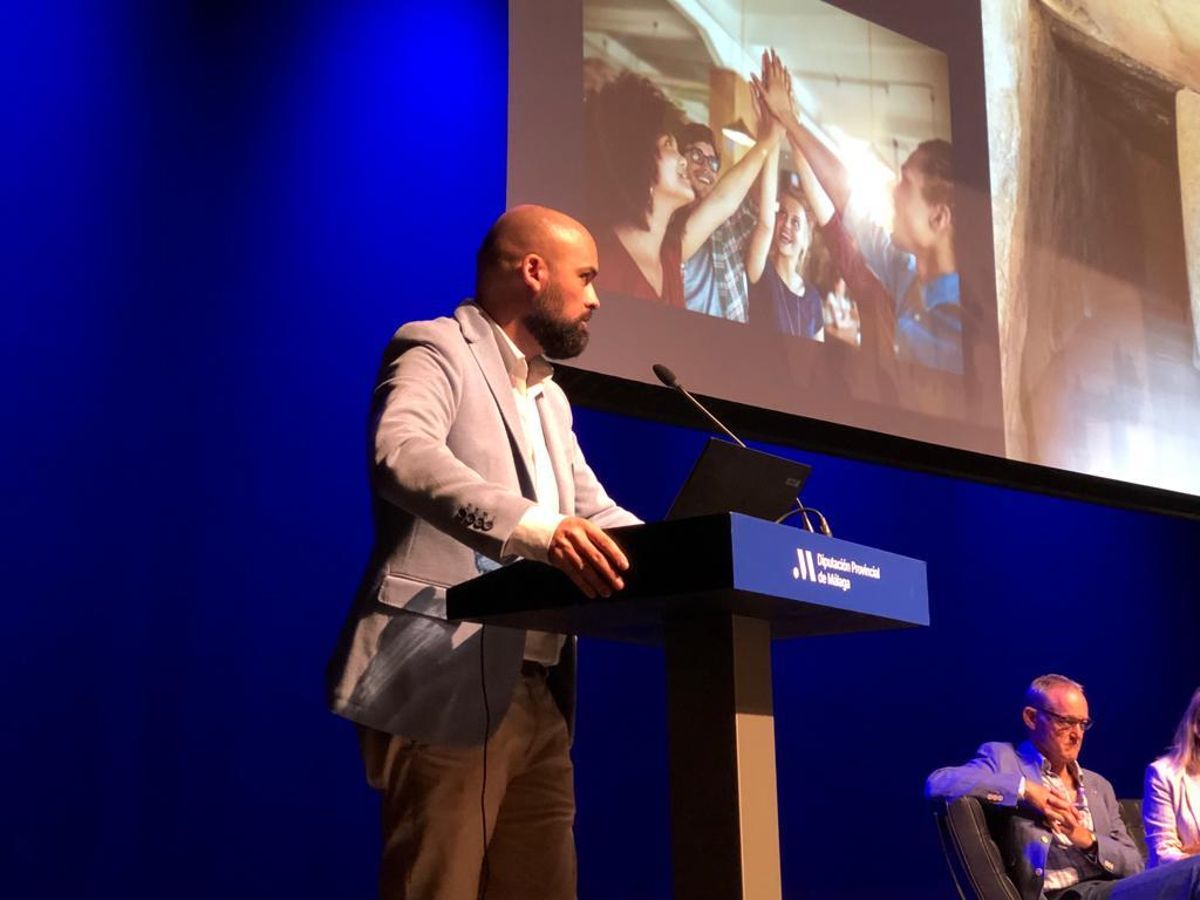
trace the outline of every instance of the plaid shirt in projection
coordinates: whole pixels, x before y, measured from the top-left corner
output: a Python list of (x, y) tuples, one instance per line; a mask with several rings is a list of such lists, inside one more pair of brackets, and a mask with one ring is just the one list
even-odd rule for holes
[[(1096, 846), (1090, 851), (1084, 851), (1073, 845), (1066, 834), (1055, 832), (1048, 851), (1044, 876), (1044, 891), (1051, 891), (1070, 887), (1083, 881), (1107, 875), (1096, 858)], [(1071, 762), (1070, 767), (1075, 781), (1078, 786), (1075, 803), (1075, 809), (1085, 829), (1094, 832), (1094, 821), (1088, 804), (1082, 772), (1077, 762)], [(1060, 778), (1052, 772), (1048, 761), (1042, 756), (1041, 761), (1042, 782), (1044, 786), (1066, 797), (1070, 796), (1069, 786)]]
[(748, 286), (744, 258), (746, 244), (758, 221), (757, 205), (748, 199), (743, 202), (729, 219), (718, 227), (709, 238), (718, 296), (726, 320), (747, 322), (748, 299)]

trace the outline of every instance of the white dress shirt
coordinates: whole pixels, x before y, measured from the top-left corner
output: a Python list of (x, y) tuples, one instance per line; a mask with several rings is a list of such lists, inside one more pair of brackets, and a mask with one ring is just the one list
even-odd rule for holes
[[(511, 339), (491, 318), (487, 317), (494, 331), (502, 359), (509, 376), (529, 455), (525, 462), (533, 477), (537, 503), (523, 515), (502, 549), (503, 557), (520, 556), (546, 563), (551, 538), (565, 516), (559, 510), (560, 499), (555, 475), (546, 443), (539, 406), (544, 396), (544, 383), (552, 377), (552, 367), (540, 355), (528, 360)], [(527, 634), (524, 659), (548, 666), (557, 664), (566, 638), (562, 635), (530, 630)]]

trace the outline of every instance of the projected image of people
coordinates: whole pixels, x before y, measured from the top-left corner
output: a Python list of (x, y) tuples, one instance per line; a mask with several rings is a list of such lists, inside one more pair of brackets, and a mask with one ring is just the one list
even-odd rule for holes
[(758, 218), (746, 198), (782, 130), (773, 128), (723, 174), (710, 128), (686, 120), (683, 110), (647, 78), (623, 71), (585, 95), (585, 147), (588, 195), (588, 219), (604, 263), (596, 282), (597, 290), (721, 317), (739, 323), (747, 320), (747, 284), (742, 250)]
[(855, 346), (861, 343), (860, 322), (856, 303), (848, 294), (845, 278), (839, 274), (833, 280), (833, 286), (826, 295), (823, 307), (823, 316), (827, 335)]
[(803, 274), (812, 238), (811, 217), (802, 199), (789, 189), (776, 200), (779, 180), (777, 170), (778, 147), (772, 150), (767, 169), (760, 181), (759, 221), (747, 250), (746, 266), (751, 285), (752, 323), (765, 325), (783, 334), (824, 341), (824, 322), (820, 292)]
[(686, 176), (686, 161), (679, 151), (675, 136), (683, 125), (684, 113), (648, 80), (626, 71), (585, 97), (585, 148), (588, 172), (588, 223), (597, 241), (598, 253), (605, 263), (596, 280), (596, 289), (683, 308), (682, 231), (672, 220), (676, 213), (694, 200), (696, 195)]
[[(683, 272), (686, 309), (738, 322), (746, 322), (748, 318), (748, 288), (744, 258), (746, 245), (758, 221), (757, 211), (750, 196), (746, 196), (731, 216), (717, 226), (710, 237), (685, 261)], [(709, 126), (689, 121), (680, 133), (679, 142), (687, 163), (688, 177), (698, 199), (703, 199), (712, 191), (720, 176), (723, 163), (718, 141)]]
[[(855, 349), (863, 343), (862, 304), (882, 304), (889, 318), (872, 336), (899, 363), (957, 376), (964, 372), (963, 316), (955, 247), (955, 194), (944, 57), (909, 42), (896, 41), (896, 62), (883, 79), (857, 78), (858, 57), (809, 46), (802, 35), (784, 36), (785, 48), (751, 55), (747, 46), (733, 53), (749, 71), (684, 62), (678, 48), (638, 59), (643, 76), (625, 68), (633, 61), (617, 34), (588, 30), (585, 23), (585, 165), (590, 217), (605, 262), (597, 282), (600, 292), (652, 301), (735, 322), (766, 326), (784, 335), (823, 343), (827, 335)], [(888, 375), (889, 391), (901, 405), (952, 415), (952, 404), (905, 401), (904, 378)], [(809, 249), (827, 233), (835, 263), (819, 273), (811, 263)], [(604, 3), (586, 3), (585, 15), (609, 23)], [(830, 214), (814, 218), (816, 189), (828, 200)], [(853, 18), (831, 11), (831, 28), (844, 27)], [(803, 70), (793, 77), (784, 56), (803, 62)], [(806, 170), (814, 176), (802, 191), (799, 175)]]
[(796, 0), (785, 9), (765, 0), (747, 0), (712, 17), (664, 0), (648, 0), (634, 9), (619, 0), (582, 0), (582, 115), (566, 124), (580, 123), (577, 177), (564, 170), (563, 204), (575, 208), (597, 238), (601, 262), (596, 291), (612, 312), (595, 334), (590, 366), (607, 374), (644, 382), (645, 359), (668, 357), (705, 380), (708, 393), (738, 402), (905, 437), (1003, 453), (994, 298), (990, 278), (990, 224), (975, 193), (960, 190), (954, 166), (974, 174), (977, 150), (959, 159), (951, 143), (950, 69), (945, 52), (818, 0)]
[[(791, 98), (791, 78), (780, 57), (771, 51), (764, 67), (763, 98), (771, 113), (782, 123), (792, 147), (835, 211), (821, 223), (834, 246), (845, 248), (838, 267), (860, 273), (858, 294), (874, 296), (894, 313), (894, 353), (899, 360), (960, 374), (963, 370), (962, 321), (959, 285), (954, 248), (954, 188), (951, 146), (944, 140), (930, 140), (919, 144), (900, 167), (900, 176), (891, 194), (894, 227), (890, 231), (872, 216), (865, 191), (854, 184), (849, 166), (811, 129), (801, 122)], [(805, 179), (810, 194), (814, 189), (813, 180)]]

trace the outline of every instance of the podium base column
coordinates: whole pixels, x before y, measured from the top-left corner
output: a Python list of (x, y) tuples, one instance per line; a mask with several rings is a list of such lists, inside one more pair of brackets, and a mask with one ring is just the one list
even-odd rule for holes
[(769, 622), (732, 615), (712, 615), (667, 623), (665, 638), (667, 683), (674, 895), (681, 900), (779, 900), (781, 893), (770, 652), (771, 638)]

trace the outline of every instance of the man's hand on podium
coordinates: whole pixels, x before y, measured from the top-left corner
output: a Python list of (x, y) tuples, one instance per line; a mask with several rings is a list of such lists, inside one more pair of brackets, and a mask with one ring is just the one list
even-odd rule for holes
[(580, 517), (566, 517), (558, 526), (552, 536), (548, 550), (548, 562), (568, 575), (580, 590), (590, 599), (600, 596), (608, 598), (613, 591), (623, 590), (624, 584), (620, 574), (628, 569), (629, 563), (622, 551), (599, 527)]

